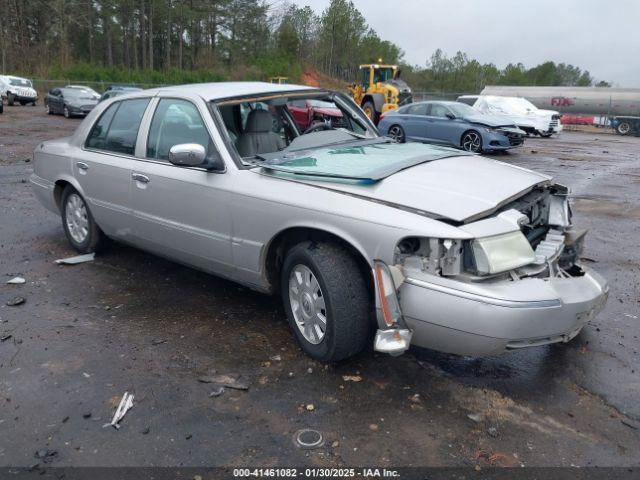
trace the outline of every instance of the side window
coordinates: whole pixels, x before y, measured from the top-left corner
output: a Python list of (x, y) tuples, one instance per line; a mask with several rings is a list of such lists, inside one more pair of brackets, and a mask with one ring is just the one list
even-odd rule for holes
[(438, 104), (432, 104), (431, 106), (431, 110), (430, 115), (432, 116), (444, 118), (446, 117), (448, 113), (452, 113), (445, 106)]
[(161, 160), (168, 160), (169, 150), (176, 145), (194, 143), (201, 145), (205, 148), (208, 159), (215, 150), (203, 120), (194, 104), (186, 100), (174, 99), (162, 99), (158, 104), (151, 123), (147, 144), (146, 157)]
[(426, 115), (427, 113), (427, 104), (416, 104), (409, 106), (405, 112), (403, 113), (414, 115)]
[(117, 102), (108, 108), (100, 117), (94, 125), (89, 134), (85, 143), (85, 148), (100, 149), (106, 149), (106, 139), (109, 127), (116, 111), (120, 105)]
[(133, 155), (140, 125), (142, 118), (150, 99), (145, 98), (141, 99), (127, 100), (120, 102), (120, 106), (115, 114), (108, 131), (106, 141), (106, 146), (104, 149), (118, 153)]

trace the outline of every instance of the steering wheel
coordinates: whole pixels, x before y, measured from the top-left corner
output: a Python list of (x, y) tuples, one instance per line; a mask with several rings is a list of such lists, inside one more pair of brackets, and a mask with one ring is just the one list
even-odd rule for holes
[(325, 130), (330, 130), (334, 128), (329, 124), (324, 122), (314, 122), (303, 132), (303, 136), (305, 134), (312, 133), (316, 131)]

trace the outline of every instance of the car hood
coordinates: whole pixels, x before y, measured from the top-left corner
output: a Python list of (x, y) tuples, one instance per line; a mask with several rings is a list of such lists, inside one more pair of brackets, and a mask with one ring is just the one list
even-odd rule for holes
[(506, 116), (498, 115), (491, 115), (478, 113), (478, 114), (469, 115), (464, 117), (463, 120), (472, 123), (484, 125), (491, 127), (508, 126), (513, 126), (514, 122), (512, 118)]
[(399, 170), (379, 176), (376, 181), (351, 181), (323, 176), (312, 178), (306, 175), (292, 175), (288, 172), (265, 170), (269, 174), (369, 200), (409, 210), (435, 218), (464, 223), (480, 218), (495, 209), (530, 190), (537, 185), (551, 182), (551, 177), (498, 161), (476, 155), (460, 154), (450, 149), (414, 143), (377, 145), (360, 148), (339, 148), (327, 151), (321, 149), (302, 158), (298, 157), (295, 162), (303, 161), (323, 169), (323, 162), (328, 162), (329, 157), (338, 157), (344, 167), (334, 166), (334, 171), (344, 171), (350, 166), (363, 159), (376, 164), (376, 156), (380, 156), (380, 161), (396, 157), (401, 164), (403, 155), (420, 160)]
[(328, 116), (338, 117), (342, 117), (342, 114), (340, 110), (336, 108), (331, 108), (313, 107), (313, 112)]

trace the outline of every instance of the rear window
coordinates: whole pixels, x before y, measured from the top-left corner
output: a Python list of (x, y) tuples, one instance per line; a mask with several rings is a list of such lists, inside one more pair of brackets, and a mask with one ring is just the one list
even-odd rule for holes
[(145, 98), (139, 99), (127, 100), (115, 103), (107, 109), (93, 127), (86, 142), (86, 147), (130, 155), (134, 155), (138, 132), (141, 121), (150, 99)]

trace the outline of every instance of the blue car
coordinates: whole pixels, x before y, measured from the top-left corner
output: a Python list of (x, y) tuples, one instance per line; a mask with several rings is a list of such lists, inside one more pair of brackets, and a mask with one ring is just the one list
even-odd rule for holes
[(409, 141), (416, 141), (441, 144), (456, 147), (468, 151), (478, 153), (490, 151), (506, 150), (523, 144), (526, 133), (513, 124), (510, 120), (500, 116), (483, 114), (463, 103), (442, 101), (425, 101), (411, 104), (384, 114), (378, 125), (381, 134), (390, 136), (400, 142)]

